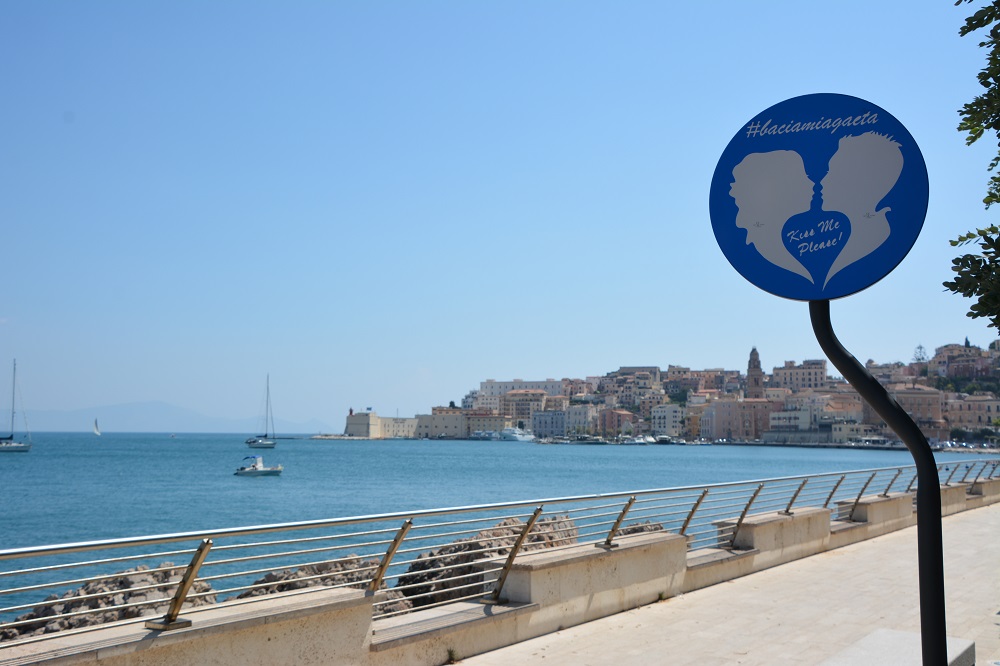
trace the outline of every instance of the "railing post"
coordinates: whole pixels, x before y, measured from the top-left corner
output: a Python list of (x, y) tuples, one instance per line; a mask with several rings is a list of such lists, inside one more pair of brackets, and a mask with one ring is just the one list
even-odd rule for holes
[(516, 556), (520, 550), (528, 534), (535, 524), (543, 510), (543, 506), (539, 505), (535, 510), (511, 549), (492, 595), (493, 601), (498, 601), (500, 598), (501, 591)]
[(845, 479), (847, 475), (842, 475), (838, 480), (832, 489), (823, 505), (823, 508), (828, 508), (829, 504), (832, 500), (835, 494)]
[(953, 476), (957, 471), (960, 465), (959, 463), (952, 463), (953, 466), (951, 472), (947, 478), (944, 484), (945, 486), (949, 486)]
[(610, 548), (614, 546), (613, 539), (630, 509), (636, 500), (634, 495), (629, 498), (609, 532), (603, 544), (603, 547)]
[(905, 492), (910, 493), (913, 485), (916, 481), (918, 477), (918, 473), (915, 472), (914, 475), (909, 483)]
[(970, 486), (971, 491), (971, 486), (975, 486), (978, 482), (983, 472), (986, 468), (986, 463), (984, 460), (979, 467), (979, 470), (975, 478)]
[(381, 584), (394, 556), (406, 535), (411, 528), (413, 523), (412, 519), (407, 519), (401, 526), (380, 563), (369, 585), (369, 592), (377, 592)]
[(890, 489), (902, 473), (902, 469), (898, 469), (896, 474), (889, 483), (884, 491), (880, 496), (888, 499)]
[(864, 485), (861, 490), (858, 494), (850, 511), (848, 518), (850, 522), (854, 522), (854, 514), (859, 503), (862, 497), (872, 481), (873, 481), (877, 473), (873, 473), (868, 480)]
[(961, 483), (965, 483), (968, 476), (971, 472), (972, 468), (972, 463), (968, 463), (966, 468), (966, 472), (963, 476), (960, 482)]
[(757, 487), (744, 508), (734, 529), (732, 540), (730, 544), (730, 548), (735, 548), (736, 539), (737, 539), (739, 531), (752, 505), (764, 487), (764, 483), (760, 483)]
[(778, 513), (789, 516), (792, 515), (792, 507), (795, 501), (808, 482), (808, 479), (804, 479), (801, 484), (800, 484), (791, 498), (785, 510)]
[(159, 619), (146, 621), (145, 626), (149, 629), (164, 631), (190, 627), (193, 622), (185, 619), (178, 619), (179, 614), (200, 568), (213, 544), (212, 539), (204, 539), (196, 550), (180, 582), (165, 616)]
[(685, 535), (688, 528), (696, 512), (709, 492), (709, 488), (705, 488), (692, 507), (691, 511), (688, 514), (679, 532), (680, 535)]

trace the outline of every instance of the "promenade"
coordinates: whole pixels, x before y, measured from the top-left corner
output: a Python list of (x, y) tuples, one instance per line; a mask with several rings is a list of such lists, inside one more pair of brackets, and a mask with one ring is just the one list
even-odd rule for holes
[[(557, 666), (682, 664), (767, 666), (821, 664), (879, 629), (919, 633), (916, 530), (915, 526), (591, 622), (460, 661), (467, 666), (482, 666), (535, 663)], [(1000, 503), (943, 518), (948, 636), (975, 641), (977, 666), (1000, 665)], [(852, 663), (886, 665), (884, 659)]]

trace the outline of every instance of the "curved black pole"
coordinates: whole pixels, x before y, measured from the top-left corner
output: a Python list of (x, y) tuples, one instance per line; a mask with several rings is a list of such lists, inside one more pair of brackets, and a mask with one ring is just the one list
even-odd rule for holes
[(929, 444), (921, 431), (909, 416), (856, 358), (844, 348), (834, 334), (830, 318), (829, 300), (809, 301), (812, 325), (817, 339), (826, 355), (852, 386), (900, 438), (909, 450), (915, 462), (918, 477), (917, 500), (917, 534), (921, 628), (922, 662), (924, 666), (947, 664), (947, 651), (940, 484), (937, 467)]

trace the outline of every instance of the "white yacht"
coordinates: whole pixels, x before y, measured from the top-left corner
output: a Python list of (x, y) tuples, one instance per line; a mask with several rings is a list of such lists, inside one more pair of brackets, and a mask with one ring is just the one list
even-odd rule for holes
[(237, 469), (234, 474), (240, 476), (276, 476), (281, 474), (283, 467), (280, 465), (269, 467), (264, 467), (262, 456), (248, 456), (244, 458), (245, 464)]
[(500, 439), (506, 441), (534, 441), (534, 437), (530, 432), (514, 427), (503, 428), (500, 434)]

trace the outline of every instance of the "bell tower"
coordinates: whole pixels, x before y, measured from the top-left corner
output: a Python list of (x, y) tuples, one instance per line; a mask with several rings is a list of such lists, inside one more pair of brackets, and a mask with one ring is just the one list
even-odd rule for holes
[(755, 347), (753, 347), (750, 353), (747, 371), (746, 396), (749, 399), (764, 399), (763, 376), (759, 355)]

